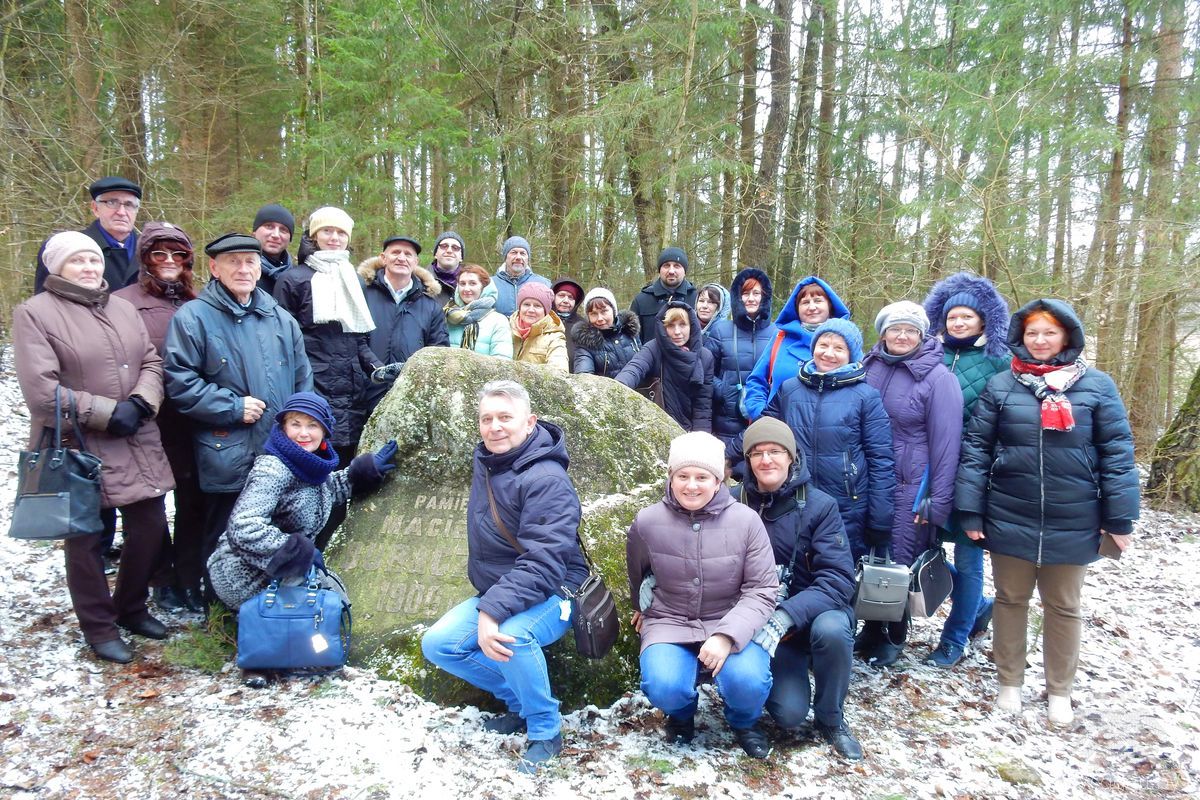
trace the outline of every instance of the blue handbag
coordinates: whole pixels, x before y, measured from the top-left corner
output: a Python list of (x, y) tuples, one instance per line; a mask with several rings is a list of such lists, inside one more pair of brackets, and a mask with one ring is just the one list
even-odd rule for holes
[(321, 587), (321, 581), (315, 565), (308, 572), (304, 585), (287, 586), (274, 579), (264, 590), (241, 605), (238, 615), (237, 664), (244, 669), (333, 670), (345, 665), (350, 649), (352, 622), (350, 605), (337, 590)]

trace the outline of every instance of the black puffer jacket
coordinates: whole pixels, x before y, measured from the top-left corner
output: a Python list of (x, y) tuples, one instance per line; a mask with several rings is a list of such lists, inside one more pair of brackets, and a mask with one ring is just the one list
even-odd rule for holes
[(640, 324), (637, 315), (630, 311), (623, 311), (618, 313), (614, 327), (602, 330), (595, 328), (585, 319), (576, 324), (571, 330), (569, 340), (574, 342), (575, 352), (572, 372), (581, 374), (585, 373), (614, 378), (642, 347), (639, 336)]
[(280, 275), (275, 284), (274, 299), (295, 318), (303, 333), (305, 350), (312, 367), (314, 390), (328, 400), (334, 413), (335, 425), (331, 438), (334, 447), (345, 447), (357, 442), (365, 423), (367, 391), (370, 385), (370, 373), (381, 361), (371, 350), (367, 333), (345, 332), (339, 322), (317, 323), (313, 321), (311, 279), (316, 272), (305, 264), (297, 264)]
[(655, 338), (655, 320), (660, 314), (669, 302), (676, 301), (682, 302), (694, 308), (698, 292), (698, 288), (685, 278), (672, 290), (664, 286), (660, 279), (656, 279), (642, 288), (633, 300), (630, 308), (639, 318), (642, 342), (647, 343)]
[(798, 458), (783, 486), (773, 492), (761, 493), (752, 472), (734, 493), (759, 514), (769, 534), (777, 566), (792, 564), (791, 578), (788, 583), (788, 598), (780, 604), (802, 634), (822, 612), (850, 608), (854, 591), (854, 564), (836, 499), (814, 486), (802, 451), (798, 453)]
[[(1128, 534), (1139, 515), (1139, 485), (1128, 418), (1114, 381), (1106, 374), (1091, 367), (1066, 391), (1076, 426), (1069, 432), (1042, 429), (1040, 401), (1008, 370), (994, 375), (977, 401), (963, 444), (955, 498), (963, 530), (984, 530), (982, 545), (991, 551), (1040, 564), (1087, 564), (1097, 559), (1101, 527), (1111, 533)], [(1033, 361), (1021, 340), (1026, 316), (1043, 308), (1068, 327), (1068, 347), (1053, 361), (1066, 364), (1079, 357), (1085, 344), (1082, 326), (1070, 306), (1058, 300), (1032, 300), (1013, 315), (1009, 330), (1009, 347), (1022, 361)]]
[[(617, 381), (632, 389), (649, 386), (656, 380), (660, 381), (663, 409), (687, 431), (711, 432), (712, 416), (714, 361), (712, 354), (702, 343), (701, 326), (693, 308), (683, 302), (670, 301), (660, 311), (655, 321), (656, 328), (654, 339), (645, 345), (616, 376)], [(670, 308), (682, 308), (689, 314), (690, 334), (686, 349), (673, 344), (667, 335), (663, 320)]]
[[(540, 420), (522, 445), (507, 453), (493, 454), (480, 443), (475, 448), (473, 477), (468, 505), (468, 578), (480, 594), (479, 609), (501, 622), (566, 590), (575, 591), (589, 574), (576, 537), (581, 515), (579, 498), (567, 472), (569, 460), (561, 428)], [(499, 518), (525, 551), (519, 555), (496, 525), (490, 509), (487, 486), (490, 480)]]

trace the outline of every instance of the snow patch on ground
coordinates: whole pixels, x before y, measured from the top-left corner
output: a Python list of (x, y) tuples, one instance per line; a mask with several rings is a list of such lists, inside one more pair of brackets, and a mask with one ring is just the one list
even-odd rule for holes
[[(765, 763), (743, 757), (719, 714), (719, 702), (705, 690), (694, 746), (670, 747), (661, 740), (661, 718), (636, 691), (605, 709), (589, 707), (566, 716), (564, 758), (536, 779), (519, 775), (512, 768), (525, 742), (481, 731), (477, 708), (441, 708), (366, 670), (347, 669), (333, 678), (290, 678), (261, 691), (244, 688), (233, 664), (215, 676), (165, 663), (162, 643), (136, 638), (137, 662), (123, 667), (92, 658), (78, 631), (66, 592), (61, 547), (0, 538), (0, 798), (410, 798), (414, 797), (817, 798), (1170, 798), (1200, 794), (1200, 593), (1195, 589), (1200, 553), (1200, 518), (1146, 511), (1134, 547), (1120, 562), (1100, 562), (1090, 570), (1085, 590), (1085, 629), (1073, 727), (1055, 731), (1046, 724), (1040, 649), (1032, 650), (1022, 715), (1011, 718), (992, 710), (997, 686), (986, 637), (955, 670), (941, 671), (918, 663), (936, 642), (944, 616), (915, 623), (905, 657), (896, 668), (877, 672), (856, 663), (847, 710), (847, 721), (868, 752), (860, 765), (841, 761), (822, 743), (769, 728), (777, 747)], [(7, 528), (15, 486), (17, 454), (26, 440), (28, 419), (7, 357), (0, 375), (0, 528)], [(177, 633), (196, 618), (161, 615)]]

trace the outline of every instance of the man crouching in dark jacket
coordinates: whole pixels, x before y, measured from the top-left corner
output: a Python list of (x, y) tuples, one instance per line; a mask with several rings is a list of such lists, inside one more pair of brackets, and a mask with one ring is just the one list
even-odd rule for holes
[(480, 393), (478, 421), (482, 442), (476, 446), (467, 522), (469, 579), (479, 594), (451, 609), (426, 632), (421, 642), (424, 655), (432, 663), (503, 700), (509, 712), (484, 722), (485, 729), (507, 735), (525, 730), (530, 743), (518, 770), (534, 774), (541, 765), (557, 756), (562, 747), (560, 707), (550, 688), (542, 648), (555, 642), (570, 628), (571, 600), (563, 594), (575, 592), (589, 574), (576, 537), (581, 515), (579, 498), (567, 473), (568, 459), (563, 430), (532, 415), (529, 396), (523, 387), (509, 379), (486, 383)]
[[(854, 585), (852, 558), (836, 500), (811, 484), (811, 476), (788, 425), (771, 417), (762, 417), (747, 428), (743, 448), (751, 470), (740, 490), (740, 499), (758, 512), (770, 537), (780, 578), (779, 601), (771, 618), (752, 638), (772, 655), (773, 686), (765, 707), (783, 729), (797, 729), (805, 722), (811, 704), (817, 732), (842, 756), (855, 761), (863, 758), (863, 750), (844, 722), (843, 710), (851, 671), (854, 619), (851, 608)], [(810, 667), (814, 677), (815, 693), (809, 683)]]

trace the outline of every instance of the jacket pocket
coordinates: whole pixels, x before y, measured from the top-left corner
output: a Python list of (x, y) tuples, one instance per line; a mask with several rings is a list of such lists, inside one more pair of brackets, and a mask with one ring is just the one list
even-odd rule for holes
[(202, 488), (208, 491), (238, 491), (250, 468), (255, 454), (249, 444), (252, 428), (248, 427), (201, 429), (195, 434), (196, 465)]

